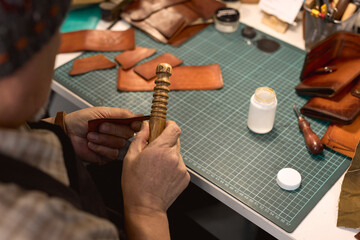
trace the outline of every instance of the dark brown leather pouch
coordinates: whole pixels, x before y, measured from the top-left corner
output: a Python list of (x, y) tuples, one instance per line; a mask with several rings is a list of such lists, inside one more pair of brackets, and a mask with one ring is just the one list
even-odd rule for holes
[(348, 125), (330, 124), (327, 130), (321, 140), (323, 144), (337, 152), (341, 153), (349, 157), (354, 157), (356, 147), (360, 140), (360, 114), (354, 121), (354, 122)]
[(300, 95), (330, 97), (334, 96), (343, 89), (360, 75), (360, 35), (343, 31), (338, 31), (316, 45), (306, 56), (301, 75), (301, 83), (296, 86), (296, 92)]
[(301, 113), (307, 116), (327, 121), (334, 123), (343, 124), (351, 124), (356, 118), (360, 111), (360, 80), (354, 81), (335, 96), (331, 98), (316, 97), (312, 97), (301, 109)]

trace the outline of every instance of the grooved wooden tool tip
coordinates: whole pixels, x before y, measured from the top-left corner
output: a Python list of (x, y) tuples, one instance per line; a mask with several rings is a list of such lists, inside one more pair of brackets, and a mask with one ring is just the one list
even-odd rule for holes
[(149, 124), (150, 126), (150, 130), (149, 143), (150, 143), (159, 136), (165, 127), (166, 121), (166, 115), (168, 100), (167, 102), (168, 96), (168, 92), (170, 91), (168, 87), (170, 84), (169, 78), (172, 73), (172, 68), (170, 64), (165, 63), (161, 63), (157, 65), (156, 70), (157, 79), (155, 81), (156, 86), (154, 87), (154, 91), (152, 105), (151, 115)]

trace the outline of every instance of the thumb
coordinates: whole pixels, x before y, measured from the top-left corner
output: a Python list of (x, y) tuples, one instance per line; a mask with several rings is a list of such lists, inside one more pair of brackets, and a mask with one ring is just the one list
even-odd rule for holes
[(149, 123), (146, 121), (144, 121), (141, 126), (141, 128), (139, 132), (137, 133), (128, 149), (128, 153), (138, 155), (141, 151), (142, 153), (143, 149), (147, 146), (147, 144), (149, 137)]

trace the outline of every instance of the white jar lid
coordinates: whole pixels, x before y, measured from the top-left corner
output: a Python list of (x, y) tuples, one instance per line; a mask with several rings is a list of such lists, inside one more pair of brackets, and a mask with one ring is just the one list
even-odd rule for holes
[(295, 190), (300, 186), (301, 182), (301, 177), (300, 173), (296, 170), (291, 168), (284, 168), (280, 170), (277, 175), (277, 183), (282, 189), (290, 191)]

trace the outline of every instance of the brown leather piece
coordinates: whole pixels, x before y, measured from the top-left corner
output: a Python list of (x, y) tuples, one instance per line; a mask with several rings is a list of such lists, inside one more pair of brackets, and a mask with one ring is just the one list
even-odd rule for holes
[(200, 17), (200, 14), (191, 7), (191, 2), (186, 2), (182, 4), (177, 4), (167, 8), (167, 10), (171, 12), (175, 12), (185, 17), (186, 20), (188, 24), (192, 23)]
[(123, 31), (99, 30), (84, 30), (65, 33), (60, 34), (62, 39), (60, 48), (59, 53), (75, 52), (80, 51), (122, 51), (130, 49), (134, 49), (135, 45), (135, 38), (134, 29), (133, 28)]
[(354, 237), (359, 240), (360, 240), (360, 232), (358, 233), (354, 236)]
[(115, 59), (121, 66), (122, 68), (126, 70), (133, 67), (139, 62), (144, 59), (149, 57), (155, 53), (157, 49), (151, 49), (138, 46), (137, 46), (132, 50), (128, 50), (116, 56)]
[(100, 124), (104, 123), (105, 122), (118, 124), (125, 125), (129, 125), (134, 122), (138, 121), (142, 121), (149, 120), (150, 118), (150, 116), (139, 116), (141, 117), (125, 118), (104, 118), (89, 120), (88, 123), (88, 132), (98, 132)]
[[(296, 91), (299, 95), (322, 96), (331, 97), (335, 95), (356, 78), (360, 73), (360, 35), (344, 31), (340, 31), (331, 35), (319, 43), (307, 53), (300, 78), (302, 82), (296, 87)], [(330, 67), (334, 67), (335, 71), (329, 73), (323, 72), (319, 72), (319, 69), (323, 69), (327, 66)]]
[[(173, 73), (170, 79), (171, 84), (169, 85), (170, 90), (212, 90), (219, 89), (223, 87), (223, 80), (220, 67), (218, 64), (211, 64), (213, 65), (197, 66), (181, 66), (173, 68)], [(149, 81), (146, 81), (134, 72), (132, 69), (126, 70), (119, 68), (118, 73), (118, 90), (123, 91), (152, 91), (155, 86), (155, 77)]]
[(157, 12), (153, 14), (145, 20), (145, 22), (156, 29), (163, 35), (167, 38), (169, 38), (175, 34), (175, 33), (180, 31), (187, 25), (186, 18), (179, 13), (175, 12), (171, 12), (166, 9), (162, 9), (162, 10)]
[(78, 59), (76, 59), (74, 61), (72, 70), (69, 73), (69, 75), (73, 75), (72, 76), (86, 73), (92, 71), (96, 70), (112, 68), (116, 66), (116, 63), (115, 63), (111, 61), (102, 54), (97, 55)]
[(221, 8), (226, 7), (226, 5), (216, 0), (191, 0), (191, 1), (194, 5), (196, 10), (200, 13), (203, 18), (207, 19), (212, 17), (215, 13), (217, 9)]
[(130, 17), (132, 21), (141, 21), (145, 19), (154, 13), (172, 5), (183, 2), (188, 1), (186, 0), (140, 0), (139, 3), (135, 3), (137, 4), (137, 8), (130, 12)]
[(176, 36), (169, 39), (168, 43), (173, 46), (179, 46), (188, 40), (195, 35), (200, 32), (208, 26), (211, 24), (199, 24), (197, 25), (189, 26), (187, 27), (177, 35)]
[[(152, 11), (151, 15), (146, 14), (140, 18), (135, 18), (140, 20), (136, 20), (132, 19), (132, 13), (145, 7), (153, 8), (147, 2), (138, 0), (134, 2), (121, 13), (121, 17), (128, 22), (146, 33), (155, 40), (166, 44), (171, 42), (174, 46), (178, 46), (192, 37), (204, 28), (204, 21), (197, 21), (206, 16), (212, 16), (219, 7), (225, 6), (224, 4), (214, 0), (196, 1), (196, 5), (193, 1), (180, 1), (176, 4), (169, 5), (165, 8)], [(151, 2), (155, 4), (162, 1), (160, 0), (152, 0)], [(189, 27), (196, 24), (201, 24), (201, 27)], [(165, 0), (166, 2), (170, 0)]]
[(121, 15), (122, 18), (126, 21), (130, 23), (135, 27), (139, 28), (141, 30), (146, 33), (156, 41), (167, 44), (168, 39), (163, 35), (156, 29), (144, 21), (132, 21), (129, 13), (123, 12)]
[(360, 144), (358, 144), (356, 148), (354, 156), (351, 162), (350, 166), (345, 174), (342, 184), (341, 189), (339, 200), (337, 226), (339, 227), (356, 228), (360, 228), (360, 178)]
[(321, 141), (325, 146), (349, 157), (354, 157), (355, 152), (357, 144), (360, 140), (360, 115), (358, 115), (354, 122), (348, 125), (334, 124), (330, 124), (327, 130), (321, 140)]
[(134, 72), (135, 72), (148, 81), (156, 76), (156, 71), (155, 73), (156, 68), (159, 63), (166, 63), (170, 64), (173, 68), (181, 64), (182, 64), (183, 61), (172, 54), (170, 53), (165, 53), (151, 60), (146, 62), (139, 65), (134, 68)]
[(360, 80), (356, 81), (349, 85), (338, 94), (331, 98), (313, 97), (301, 108), (301, 113), (307, 116), (317, 118), (323, 120), (341, 124), (349, 124), (354, 121), (357, 116), (360, 112), (360, 98), (353, 95), (352, 92), (356, 89), (360, 89)]

